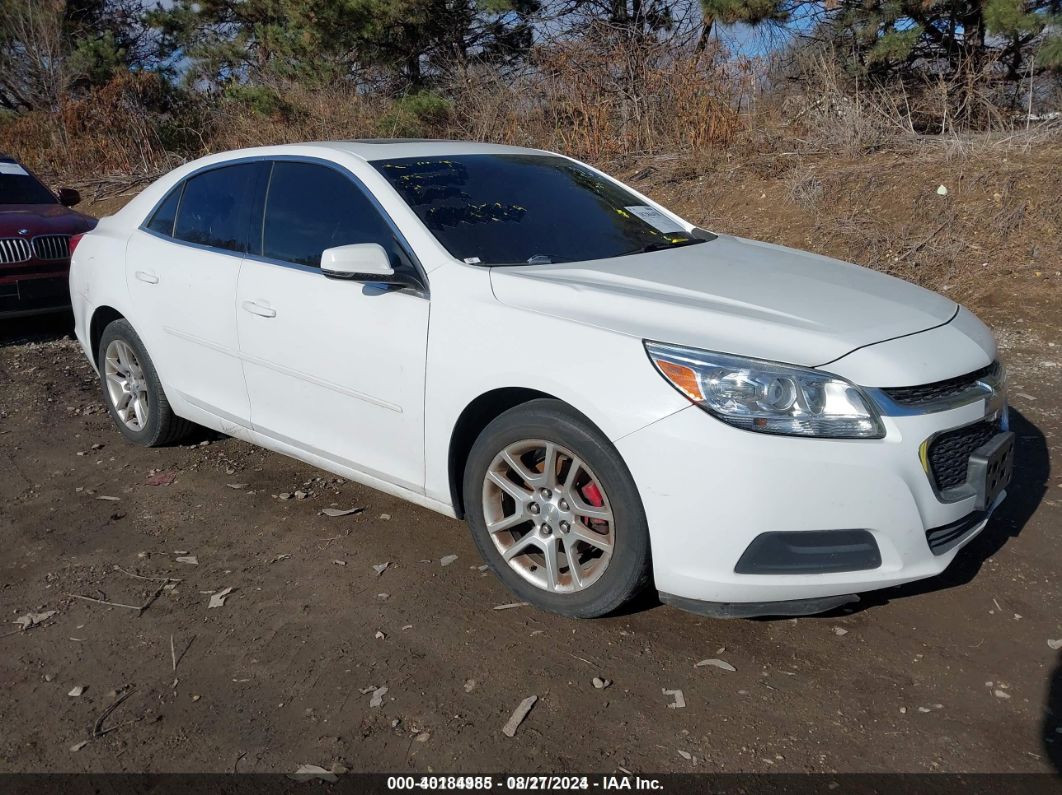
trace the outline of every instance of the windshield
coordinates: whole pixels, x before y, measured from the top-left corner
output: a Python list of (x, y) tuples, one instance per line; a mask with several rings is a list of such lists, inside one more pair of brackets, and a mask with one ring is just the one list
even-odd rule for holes
[(6, 161), (0, 161), (0, 205), (9, 204), (57, 204), (57, 199), (49, 190), (17, 163)]
[(451, 255), (469, 264), (515, 265), (594, 260), (704, 242), (689, 235), (683, 227), (620, 186), (571, 161), (555, 156), (527, 154), (485, 155), (404, 158), (372, 162)]

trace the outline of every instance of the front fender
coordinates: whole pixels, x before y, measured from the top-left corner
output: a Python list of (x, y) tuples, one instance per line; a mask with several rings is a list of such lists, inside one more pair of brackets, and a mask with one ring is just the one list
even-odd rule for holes
[(521, 388), (551, 395), (583, 413), (613, 442), (689, 405), (688, 401), (666, 384), (649, 362), (640, 338), (500, 304), (491, 291), (488, 269), (454, 264), (431, 272), (432, 305), (426, 364), (425, 411), (425, 488), (427, 496), (450, 504), (449, 444), (462, 411), (480, 396), (497, 389)]

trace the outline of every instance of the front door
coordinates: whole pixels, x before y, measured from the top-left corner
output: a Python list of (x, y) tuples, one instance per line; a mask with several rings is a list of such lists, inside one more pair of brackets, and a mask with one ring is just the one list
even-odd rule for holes
[(320, 270), (321, 252), (327, 248), (356, 243), (378, 243), (391, 253), (395, 268), (412, 268), (412, 263), (388, 222), (351, 175), (320, 163), (277, 161), (273, 166), (266, 197), (261, 255), (245, 259), (239, 278), (236, 302), (237, 324), (254, 429), (265, 436), (409, 489), (423, 492), (423, 412), (425, 357), (430, 303), (423, 294), (328, 278)]

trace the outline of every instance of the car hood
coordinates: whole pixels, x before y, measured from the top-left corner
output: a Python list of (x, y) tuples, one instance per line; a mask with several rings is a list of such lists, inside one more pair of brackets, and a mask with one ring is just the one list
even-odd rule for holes
[(654, 340), (806, 366), (825, 365), (862, 346), (923, 331), (949, 322), (959, 310), (955, 302), (899, 279), (852, 264), (779, 246), (723, 235), (712, 241), (674, 249), (590, 262), (491, 268), (491, 281), (496, 298), (507, 305)]
[(29, 237), (48, 234), (75, 234), (92, 229), (95, 225), (95, 219), (58, 204), (0, 204), (0, 237), (17, 237), (22, 235), (21, 230), (29, 230), (23, 235)]

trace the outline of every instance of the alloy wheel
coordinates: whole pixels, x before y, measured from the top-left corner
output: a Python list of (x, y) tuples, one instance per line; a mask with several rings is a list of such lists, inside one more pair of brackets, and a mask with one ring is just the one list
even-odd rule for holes
[(615, 547), (615, 526), (613, 513), (602, 483), (588, 466), (567, 448), (547, 440), (522, 440), (506, 446), (493, 460), (484, 479), (482, 495), (484, 516), (488, 533), (502, 559), (518, 574), (536, 587), (555, 593), (571, 593), (587, 589), (602, 576), (609, 564)]
[(144, 429), (148, 420), (149, 408), (148, 382), (138, 359), (132, 347), (124, 341), (116, 339), (110, 342), (105, 351), (104, 374), (108, 396), (119, 419), (130, 429), (138, 432)]

